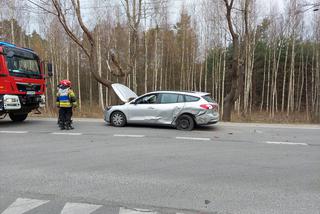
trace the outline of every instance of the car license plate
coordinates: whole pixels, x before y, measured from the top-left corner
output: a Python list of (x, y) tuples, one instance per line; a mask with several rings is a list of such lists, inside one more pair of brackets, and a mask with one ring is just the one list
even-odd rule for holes
[(35, 91), (27, 91), (27, 95), (35, 95)]

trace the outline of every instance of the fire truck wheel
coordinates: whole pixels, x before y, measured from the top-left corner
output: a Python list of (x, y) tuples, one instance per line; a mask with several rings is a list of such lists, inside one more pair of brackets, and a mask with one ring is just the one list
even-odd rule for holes
[(9, 115), (10, 119), (14, 122), (21, 122), (25, 120), (27, 118), (28, 114), (28, 113), (23, 114), (19, 114), (9, 113)]

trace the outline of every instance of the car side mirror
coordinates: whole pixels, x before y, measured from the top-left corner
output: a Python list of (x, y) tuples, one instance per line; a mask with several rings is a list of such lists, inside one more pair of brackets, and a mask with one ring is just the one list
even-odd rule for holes
[(48, 76), (51, 77), (53, 76), (53, 67), (52, 63), (47, 63), (47, 66)]
[[(136, 98), (130, 97), (128, 100), (128, 102), (130, 102), (134, 100)], [(135, 103), (134, 101), (133, 103)]]

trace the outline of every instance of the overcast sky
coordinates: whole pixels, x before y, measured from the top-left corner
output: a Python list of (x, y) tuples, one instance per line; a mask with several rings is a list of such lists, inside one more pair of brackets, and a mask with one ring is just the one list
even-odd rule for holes
[[(80, 0), (83, 8), (82, 13), (86, 22), (91, 26), (94, 25), (95, 19), (92, 15), (94, 13), (101, 13), (101, 15), (104, 15), (107, 8), (111, 9), (110, 8), (115, 5), (119, 4), (120, 0), (113, 0), (113, 2), (109, 0), (100, 0), (100, 4), (101, 10), (97, 9), (97, 5), (93, 4), (93, 2), (97, 2), (98, 0), (92, 1), (94, 0)], [(281, 15), (284, 10), (284, 6), (288, 0), (256, 0), (257, 7), (258, 9), (257, 13), (259, 14), (260, 20), (269, 15), (271, 11), (276, 14)], [(167, 0), (169, 1), (168, 5), (168, 9), (170, 20), (174, 24), (178, 20), (182, 5), (184, 4), (187, 8), (192, 6), (195, 3), (199, 3), (205, 0)], [(31, 18), (30, 23), (32, 23), (27, 30), (30, 34), (33, 30), (39, 31), (38, 25), (39, 21), (36, 14), (31, 14)], [(278, 8), (278, 11), (274, 11), (274, 8)], [(215, 1), (223, 1), (221, 0), (212, 0)], [(110, 5), (108, 7), (108, 1)]]

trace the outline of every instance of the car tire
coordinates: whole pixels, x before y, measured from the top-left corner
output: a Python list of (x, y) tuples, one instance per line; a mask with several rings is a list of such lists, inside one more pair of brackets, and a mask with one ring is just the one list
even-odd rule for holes
[(179, 130), (189, 131), (193, 130), (193, 129), (195, 125), (194, 121), (192, 117), (188, 115), (182, 115), (178, 118), (176, 128)]
[(117, 112), (113, 112), (111, 115), (110, 119), (111, 125), (117, 127), (121, 127), (125, 126), (126, 122), (126, 118), (124, 114), (125, 113), (123, 113), (119, 111), (115, 111)]
[(9, 115), (10, 119), (14, 122), (22, 122), (27, 118), (28, 114), (28, 113), (23, 114), (19, 114), (9, 113)]

